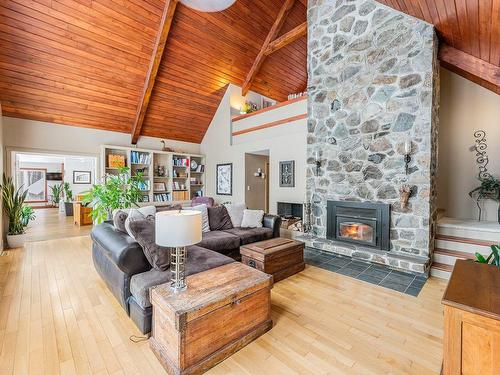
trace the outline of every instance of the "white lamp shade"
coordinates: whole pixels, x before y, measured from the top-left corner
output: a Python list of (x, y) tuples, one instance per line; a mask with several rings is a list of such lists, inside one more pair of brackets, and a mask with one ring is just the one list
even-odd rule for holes
[(167, 247), (178, 247), (189, 246), (198, 243), (202, 240), (202, 217), (200, 211), (188, 210), (165, 211), (156, 213), (155, 228), (155, 240), (157, 245)]
[(189, 7), (199, 11), (206, 12), (215, 12), (222, 11), (233, 5), (236, 0), (180, 0), (181, 3)]

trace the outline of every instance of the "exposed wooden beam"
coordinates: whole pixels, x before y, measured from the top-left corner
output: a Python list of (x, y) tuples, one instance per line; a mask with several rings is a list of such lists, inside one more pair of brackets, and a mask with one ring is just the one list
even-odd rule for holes
[(442, 66), (500, 95), (500, 67), (492, 64), (454, 48), (444, 43), (441, 43), (438, 55)]
[(159, 30), (153, 49), (152, 55), (148, 72), (146, 78), (140, 101), (137, 110), (135, 119), (131, 133), (132, 138), (131, 140), (132, 144), (136, 144), (140, 136), (144, 120), (149, 103), (156, 78), (170, 30), (177, 5), (179, 0), (167, 0), (165, 5), (160, 23)]
[(295, 0), (285, 0), (285, 1), (280, 10), (277, 17), (266, 38), (262, 46), (260, 51), (255, 60), (242, 86), (242, 95), (245, 96), (248, 92), (253, 81), (264, 61), (266, 56), (266, 51), (269, 45), (277, 36), (288, 14), (295, 2)]
[(308, 0), (299, 0), (306, 8), (307, 10), (308, 4), (307, 6)]
[(267, 56), (282, 48), (298, 39), (303, 36), (307, 34), (307, 21), (298, 26), (271, 42), (268, 46), (265, 52), (266, 56)]

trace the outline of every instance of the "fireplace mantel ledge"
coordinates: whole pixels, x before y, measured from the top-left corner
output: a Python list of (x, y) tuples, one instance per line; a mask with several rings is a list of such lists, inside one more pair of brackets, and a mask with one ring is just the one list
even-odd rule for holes
[(297, 240), (305, 242), (306, 246), (326, 252), (330, 252), (351, 257), (357, 260), (387, 265), (392, 268), (398, 269), (405, 272), (428, 275), (430, 264), (430, 258), (416, 255), (392, 251), (384, 251), (367, 247), (348, 244), (343, 242), (335, 241), (319, 237), (309, 234), (303, 234), (296, 237)]

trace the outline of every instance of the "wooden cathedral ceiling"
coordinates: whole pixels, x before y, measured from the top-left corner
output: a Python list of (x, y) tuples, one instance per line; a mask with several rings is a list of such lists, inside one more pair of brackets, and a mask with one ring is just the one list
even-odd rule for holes
[[(172, 0), (5, 0), (0, 2), (0, 98), (4, 115), (79, 126), (131, 133), (136, 122), (138, 108), (143, 102), (145, 82), (148, 75), (164, 9)], [(139, 134), (200, 143), (219, 104), (228, 83), (243, 84), (285, 0), (237, 0), (232, 7), (220, 13), (200, 13), (178, 3), (175, 13), (141, 129)], [(306, 85), (306, 36), (302, 37), (266, 57), (252, 82), (251, 89), (280, 101), (285, 100), (289, 93), (303, 90)], [(295, 1), (277, 36), (285, 34), (306, 21), (306, 9), (302, 1)]]
[[(227, 84), (234, 83), (280, 101), (286, 99), (288, 93), (302, 91), (306, 85), (306, 39), (304, 32), (307, 0), (237, 0), (233, 6), (221, 13), (200, 13), (186, 7), (174, 0), (2, 0), (0, 4), (0, 98), (4, 115), (130, 133), (136, 136), (145, 135), (195, 142), (201, 141), (219, 104)], [(415, 16), (435, 25), (442, 44), (440, 59), (446, 67), (496, 92), (500, 93), (500, 0), (378, 0), (390, 7)], [(170, 28), (169, 12), (164, 13), (174, 3)], [(276, 19), (284, 12), (283, 23)], [(288, 44), (282, 42), (286, 38), (295, 42)], [(291, 9), (282, 10), (289, 3)]]

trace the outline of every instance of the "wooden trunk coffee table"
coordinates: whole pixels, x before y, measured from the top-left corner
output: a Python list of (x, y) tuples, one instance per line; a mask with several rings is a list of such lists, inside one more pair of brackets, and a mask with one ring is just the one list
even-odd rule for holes
[(304, 256), (304, 243), (299, 241), (285, 238), (275, 238), (246, 245), (240, 247), (240, 252), (242, 256), (242, 263), (249, 266), (272, 275), (275, 282), (279, 281), (296, 273), (300, 272), (305, 269)]
[(272, 276), (248, 267), (238, 262), (235, 262), (187, 277), (187, 290), (176, 294), (170, 290), (170, 284), (164, 284), (151, 289), (151, 300), (153, 307), (153, 315), (152, 336), (150, 340), (151, 348), (169, 374), (198, 374), (206, 371), (231, 355), (270, 329), (272, 325), (270, 306), (270, 291), (272, 287)]

